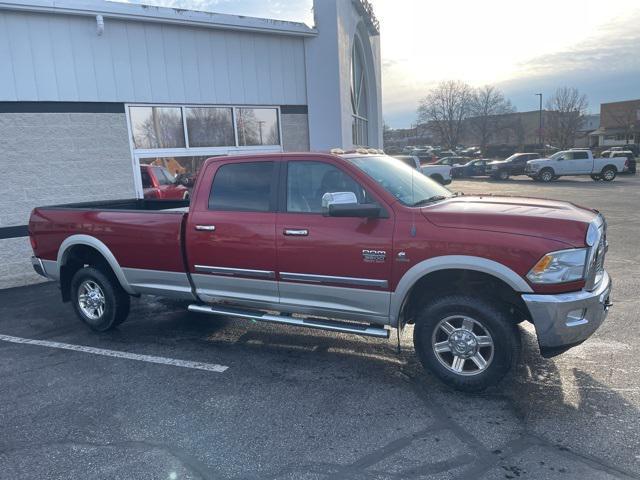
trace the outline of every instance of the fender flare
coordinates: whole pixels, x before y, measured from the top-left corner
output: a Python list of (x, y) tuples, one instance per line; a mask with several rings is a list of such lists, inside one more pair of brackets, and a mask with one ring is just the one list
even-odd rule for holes
[(404, 301), (413, 285), (421, 278), (430, 273), (443, 270), (472, 270), (488, 274), (504, 282), (517, 292), (528, 293), (534, 292), (527, 282), (518, 274), (507, 266), (492, 260), (481, 257), (462, 255), (447, 255), (427, 259), (415, 265), (404, 274), (391, 296), (390, 309), (390, 321), (393, 326), (397, 326)]
[(68, 251), (72, 246), (79, 245), (85, 245), (93, 248), (99, 252), (106, 260), (110, 266), (124, 290), (131, 295), (138, 294), (129, 284), (123, 271), (112, 252), (103, 242), (96, 238), (88, 235), (80, 234), (76, 234), (68, 237), (63, 241), (58, 251), (57, 260), (57, 274), (60, 279), (60, 271), (65, 262)]

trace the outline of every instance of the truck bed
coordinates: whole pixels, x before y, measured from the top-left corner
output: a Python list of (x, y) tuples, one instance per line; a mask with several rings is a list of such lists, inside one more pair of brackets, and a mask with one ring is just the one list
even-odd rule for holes
[(120, 266), (126, 269), (147, 270), (159, 270), (169, 272), (186, 272), (183, 257), (183, 223), (186, 219), (189, 207), (189, 200), (162, 200), (125, 199), (119, 200), (87, 202), (57, 205), (36, 208), (32, 213), (29, 228), (36, 255), (45, 260), (55, 261), (62, 243), (71, 236), (83, 235), (94, 238), (109, 248)]
[(40, 210), (110, 210), (144, 212), (150, 211), (154, 212), (171, 210), (188, 211), (189, 204), (189, 200), (167, 200), (145, 199), (119, 199), (119, 200), (84, 202), (56, 205), (40, 207)]

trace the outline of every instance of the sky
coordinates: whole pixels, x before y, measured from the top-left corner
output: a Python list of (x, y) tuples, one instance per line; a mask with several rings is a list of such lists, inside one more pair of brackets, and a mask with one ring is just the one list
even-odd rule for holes
[[(533, 1), (505, 0), (371, 0), (381, 26), (383, 116), (387, 124), (393, 128), (410, 127), (415, 121), (418, 102), (438, 82), (446, 80), (462, 80), (473, 86), (496, 85), (520, 112), (538, 109), (537, 92), (547, 98), (560, 86), (576, 87), (588, 96), (591, 112), (598, 113), (600, 103), (605, 102), (640, 98), (640, 0), (539, 0)], [(143, 0), (129, 0), (139, 3), (304, 22), (313, 25), (312, 0)]]

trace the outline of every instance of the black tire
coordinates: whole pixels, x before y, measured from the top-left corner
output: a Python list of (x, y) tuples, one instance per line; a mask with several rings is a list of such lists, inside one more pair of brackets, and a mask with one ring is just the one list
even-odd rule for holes
[(438, 183), (442, 185), (444, 184), (444, 180), (441, 175), (437, 174), (435, 174), (430, 177), (430, 178)]
[(509, 179), (509, 171), (503, 169), (498, 172), (496, 177), (498, 180), (505, 181)]
[(613, 181), (616, 177), (617, 173), (617, 171), (615, 167), (608, 166), (604, 168), (603, 169), (600, 176), (601, 176), (602, 180), (606, 181), (607, 182)]
[[(71, 281), (71, 300), (75, 311), (80, 320), (93, 330), (99, 332), (104, 332), (114, 328), (124, 322), (129, 314), (130, 306), (130, 296), (124, 291), (115, 277), (111, 272), (106, 273), (99, 269), (92, 267), (85, 267), (75, 273)], [(102, 314), (98, 309), (91, 310), (91, 307), (82, 305), (81, 294), (86, 293), (85, 286), (89, 287), (93, 285), (97, 286), (104, 300), (98, 303), (103, 304)], [(88, 310), (93, 311), (92, 316)]]
[(549, 168), (545, 168), (541, 170), (542, 171), (538, 174), (538, 178), (541, 182), (548, 183), (554, 180), (555, 173), (554, 173), (553, 169)]
[[(455, 389), (467, 392), (478, 392), (498, 383), (509, 371), (517, 360), (520, 349), (520, 336), (516, 325), (509, 317), (506, 310), (501, 308), (490, 300), (472, 296), (453, 294), (433, 300), (422, 307), (417, 316), (414, 329), (414, 346), (422, 365), (447, 385)], [(457, 357), (452, 352), (435, 353), (435, 343), (448, 343), (437, 339), (445, 332), (438, 325), (451, 316), (450, 325), (455, 325), (455, 319), (462, 316), (473, 319), (476, 336), (483, 328), (493, 342), (493, 347), (476, 347), (478, 353), (488, 356), (488, 349), (493, 349), (485, 369), (481, 371), (473, 357), (462, 361), (463, 373), (456, 373), (451, 369)], [(446, 368), (447, 353), (452, 360), (452, 366)], [(461, 326), (454, 331), (460, 332), (465, 328)], [(473, 374), (473, 368), (479, 369)]]
[(591, 175), (591, 179), (594, 181), (600, 181), (601, 179), (600, 175)]

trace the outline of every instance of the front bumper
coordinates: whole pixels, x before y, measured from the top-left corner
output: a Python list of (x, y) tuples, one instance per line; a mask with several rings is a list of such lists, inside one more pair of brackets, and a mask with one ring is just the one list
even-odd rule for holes
[(604, 321), (611, 305), (609, 300), (613, 282), (605, 271), (600, 285), (592, 291), (583, 291), (551, 295), (531, 294), (523, 294), (522, 298), (528, 308), (535, 327), (541, 352), (545, 356), (552, 356), (573, 346), (581, 343), (592, 335)]

